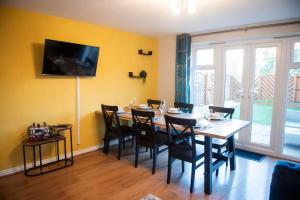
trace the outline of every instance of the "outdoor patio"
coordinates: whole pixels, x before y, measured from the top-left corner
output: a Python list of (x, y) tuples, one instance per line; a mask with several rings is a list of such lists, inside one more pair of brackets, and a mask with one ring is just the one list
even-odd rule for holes
[[(300, 123), (295, 123), (287, 122), (286, 125), (285, 129), (285, 133), (283, 149), (283, 153), (290, 156), (300, 157)], [(271, 127), (268, 125), (253, 123), (252, 128), (252, 134), (251, 141), (254, 142), (262, 144), (267, 145), (270, 143), (270, 137)]]

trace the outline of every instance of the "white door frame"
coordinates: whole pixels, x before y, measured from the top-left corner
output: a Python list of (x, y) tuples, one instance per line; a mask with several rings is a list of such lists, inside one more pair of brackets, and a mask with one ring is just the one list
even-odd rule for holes
[[(252, 70), (252, 80), (253, 78), (254, 67), (254, 48), (257, 47), (277, 46), (276, 55), (276, 64), (273, 107), (270, 146), (268, 147), (250, 142), (250, 131), (245, 129), (240, 135), (240, 137), (236, 143), (236, 147), (247, 150), (268, 155), (300, 162), (300, 158), (289, 156), (283, 154), (284, 135), (286, 108), (287, 102), (286, 102), (288, 75), (288, 69), (300, 68), (300, 63), (292, 63), (292, 54), (293, 42), (300, 41), (300, 36), (295, 38), (287, 38), (273, 39), (275, 38), (264, 39), (236, 41), (222, 44), (210, 45), (203, 43), (195, 43), (192, 45), (192, 49), (203, 49), (214, 48), (214, 65), (211, 69), (215, 69), (214, 94), (214, 105), (224, 106), (225, 82), (225, 54), (226, 50), (243, 48), (245, 49), (244, 62), (244, 67), (243, 71), (247, 70), (248, 72)], [(244, 104), (249, 105), (248, 91), (246, 91), (250, 84), (250, 75), (244, 77), (246, 73), (243, 72), (243, 80), (245, 95), (243, 100)], [(241, 119), (249, 120), (251, 116), (249, 112), (253, 109), (244, 109), (243, 114), (241, 113)], [(195, 56), (192, 61), (194, 60)]]

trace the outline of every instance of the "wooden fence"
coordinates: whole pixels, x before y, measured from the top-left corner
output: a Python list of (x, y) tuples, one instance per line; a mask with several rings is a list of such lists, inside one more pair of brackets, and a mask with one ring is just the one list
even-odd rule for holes
[[(200, 72), (195, 76), (193, 92), (194, 96), (193, 102), (197, 104), (212, 104), (213, 97), (213, 93), (214, 85), (213, 87), (214, 79), (214, 74), (208, 72), (204, 73)], [(254, 89), (255, 96), (255, 100), (267, 103), (273, 100), (274, 90), (274, 86), (275, 80), (273, 75), (267, 75), (258, 77), (255, 81), (255, 91)], [(300, 103), (300, 76), (298, 75), (288, 77), (287, 100), (289, 104), (293, 104)], [(233, 76), (226, 76), (227, 81), (225, 86), (227, 91), (225, 98), (227, 100), (239, 101), (242, 88), (240, 82), (236, 80)]]
[[(255, 91), (254, 89), (255, 96), (255, 100), (261, 101), (265, 101), (267, 102), (272, 100), (273, 99), (274, 91), (274, 83), (275, 83), (273, 75), (265, 75), (267, 76), (262, 76), (258, 77), (255, 81)], [(288, 86), (287, 90), (288, 94), (287, 97), (288, 103), (300, 103), (300, 76), (290, 76), (288, 80)], [(225, 78), (227, 78), (230, 80), (228, 84), (227, 89), (231, 88), (230, 89), (229, 96), (228, 95), (226, 99), (235, 100), (235, 99), (239, 99), (240, 95), (240, 92), (242, 88), (240, 83), (231, 76), (229, 76)]]

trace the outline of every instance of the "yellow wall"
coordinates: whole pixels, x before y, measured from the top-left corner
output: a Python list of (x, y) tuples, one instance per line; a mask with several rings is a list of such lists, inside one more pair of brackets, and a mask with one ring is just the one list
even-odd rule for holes
[[(74, 144), (75, 150), (82, 149), (93, 146), (102, 142), (103, 132), (103, 125), (95, 115), (95, 111), (100, 109), (102, 103), (110, 104), (125, 105), (135, 96), (139, 102), (144, 102), (148, 98), (157, 98), (157, 39), (101, 26), (50, 16), (14, 9), (0, 7), (0, 138), (0, 170), (22, 165), (22, 155), (21, 142), (26, 136), (26, 129), (33, 122), (46, 122), (50, 124), (61, 123), (70, 123), (74, 125)], [(81, 144), (76, 146), (76, 78), (58, 77), (42, 77), (41, 72), (43, 57), (43, 46), (45, 38), (53, 39), (91, 45), (100, 47), (100, 53), (96, 77), (80, 79), (81, 101)], [(138, 73), (143, 69), (147, 70), (148, 76), (145, 83), (140, 80), (128, 78), (128, 71)], [(153, 51), (153, 56), (141, 56), (137, 53), (140, 48)]]

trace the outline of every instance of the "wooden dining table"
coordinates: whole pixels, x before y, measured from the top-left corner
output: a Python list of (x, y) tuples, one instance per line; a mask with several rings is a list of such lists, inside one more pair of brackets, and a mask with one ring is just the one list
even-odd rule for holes
[[(215, 171), (229, 159), (230, 161), (230, 169), (235, 171), (236, 165), (235, 146), (235, 142), (234, 135), (239, 132), (243, 129), (251, 124), (251, 122), (237, 119), (206, 120), (200, 119), (202, 115), (193, 113), (191, 114), (184, 113), (176, 114), (169, 113), (167, 112), (163, 114), (157, 114), (160, 112), (156, 112), (156, 115), (154, 119), (154, 124), (165, 130), (165, 124), (164, 115), (169, 115), (181, 118), (187, 118), (196, 119), (201, 122), (202, 120), (203, 126), (195, 127), (194, 130), (195, 134), (204, 136), (204, 191), (207, 195), (212, 193), (212, 175), (214, 171)], [(226, 156), (221, 156), (218, 154), (213, 152), (212, 147), (212, 142), (213, 138), (222, 139), (228, 141), (228, 152)], [(132, 115), (130, 110), (126, 110), (123, 112), (118, 113), (119, 118), (126, 121), (132, 121)], [(96, 114), (102, 114), (102, 111), (96, 111)]]

